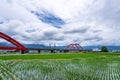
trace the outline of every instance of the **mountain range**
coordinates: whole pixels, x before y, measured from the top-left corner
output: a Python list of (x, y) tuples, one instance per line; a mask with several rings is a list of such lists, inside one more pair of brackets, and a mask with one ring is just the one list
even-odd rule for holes
[[(67, 47), (65, 46), (48, 46), (41, 44), (22, 44), (27, 48), (50, 48), (48, 47), (59, 49), (65, 49)], [(84, 50), (88, 50), (97, 49), (101, 49), (101, 45), (96, 46), (94, 45), (90, 46), (82, 46)], [(114, 46), (108, 45), (110, 46), (105, 46), (107, 47), (109, 51), (116, 50), (120, 50), (120, 46)], [(0, 46), (15, 46), (9, 43), (0, 42)]]

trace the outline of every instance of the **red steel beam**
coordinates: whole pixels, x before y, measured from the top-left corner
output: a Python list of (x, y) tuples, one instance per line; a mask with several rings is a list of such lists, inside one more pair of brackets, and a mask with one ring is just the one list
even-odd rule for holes
[[(84, 49), (81, 47), (82, 46), (76, 43), (74, 43), (72, 44), (66, 45), (68, 46), (64, 49), (66, 50), (73, 51), (77, 50), (78, 51), (82, 51)], [(76, 49), (75, 50), (75, 48), (76, 48)]]
[(27, 50), (27, 48), (26, 48), (21, 44), (17, 41), (9, 36), (1, 32), (0, 33), (0, 38), (2, 38), (7, 41), (11, 43), (17, 47), (10, 47), (0, 46), (0, 49), (3, 50), (15, 50), (13, 49), (18, 50)]

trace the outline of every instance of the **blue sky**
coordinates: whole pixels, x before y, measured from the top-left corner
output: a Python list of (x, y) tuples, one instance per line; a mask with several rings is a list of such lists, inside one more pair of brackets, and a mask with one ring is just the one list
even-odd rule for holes
[(35, 11), (31, 11), (31, 13), (35, 14), (38, 18), (40, 20), (45, 23), (49, 24), (57, 28), (61, 28), (63, 24), (64, 26), (65, 22), (66, 21), (64, 21), (60, 18), (56, 16), (55, 15), (50, 13), (47, 11), (41, 11), (43, 12)]
[(58, 45), (64, 45), (72, 43), (78, 43), (85, 46), (88, 45), (120, 45), (120, 21), (120, 5), (119, 7), (120, 1), (118, 0), (68, 0), (0, 0), (0, 31), (5, 33), (9, 35), (22, 43), (26, 44), (30, 43), (43, 44), (55, 43)]

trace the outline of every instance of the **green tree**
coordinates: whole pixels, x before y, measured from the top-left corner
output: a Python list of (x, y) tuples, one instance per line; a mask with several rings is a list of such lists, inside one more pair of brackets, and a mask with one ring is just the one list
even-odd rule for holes
[(102, 52), (108, 52), (108, 50), (106, 46), (102, 46), (101, 49)]

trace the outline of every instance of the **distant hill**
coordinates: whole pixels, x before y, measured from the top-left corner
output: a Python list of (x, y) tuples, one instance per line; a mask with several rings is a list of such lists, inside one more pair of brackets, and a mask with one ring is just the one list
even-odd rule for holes
[(23, 44), (25, 47), (30, 48), (44, 48), (47, 47), (42, 44)]
[(0, 46), (12, 46), (13, 48), (14, 45), (8, 42), (0, 42)]

